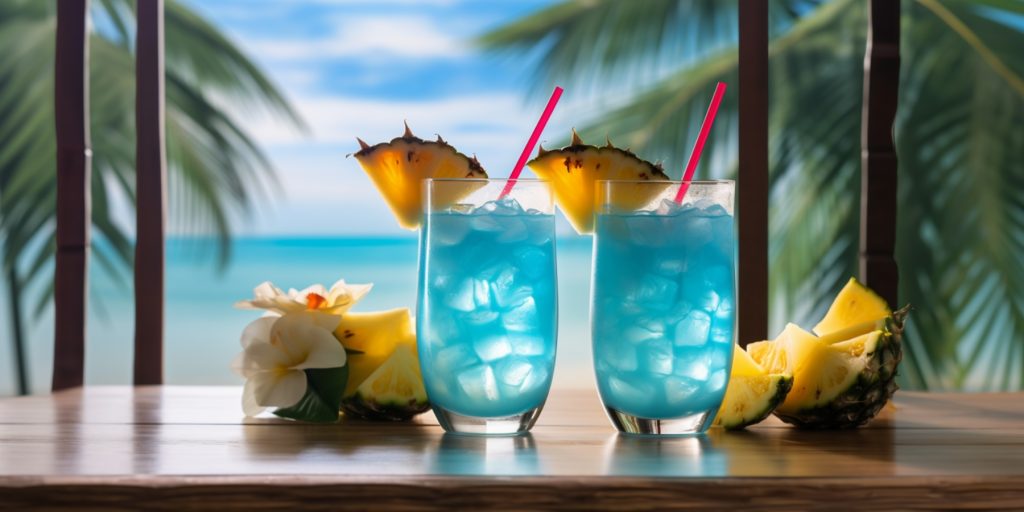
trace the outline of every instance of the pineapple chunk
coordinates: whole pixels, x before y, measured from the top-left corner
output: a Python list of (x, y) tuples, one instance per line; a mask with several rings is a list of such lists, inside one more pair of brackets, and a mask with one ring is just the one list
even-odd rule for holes
[(731, 373), (732, 376), (749, 376), (764, 375), (769, 373), (760, 365), (745, 351), (738, 346), (734, 346), (734, 354)]
[[(813, 331), (820, 336), (859, 326), (866, 327), (872, 322), (883, 322), (892, 315), (892, 311), (884, 300), (854, 278), (851, 278), (834, 300), (825, 317), (814, 327)], [(852, 335), (841, 339), (848, 339), (853, 336), (866, 333), (878, 328), (877, 323), (874, 328), (858, 333), (854, 331)]]
[(359, 386), (353, 396), (343, 402), (343, 408), (347, 414), (352, 414), (358, 417), (377, 420), (404, 421), (430, 408), (421, 373), (419, 361), (415, 346), (408, 344), (400, 344), (384, 362), (368, 377)]
[(764, 420), (785, 398), (792, 385), (793, 379), (788, 373), (774, 373), (770, 374), (745, 351), (737, 346), (734, 350), (733, 364), (727, 391), (715, 419), (714, 424), (730, 430), (741, 429)]
[(415, 348), (415, 338), (409, 308), (398, 308), (390, 310), (368, 313), (346, 313), (335, 331), (335, 335), (346, 349), (359, 352), (348, 355), (349, 377), (343, 397), (351, 396), (363, 381), (381, 365), (395, 350), (399, 344), (410, 344)]
[[(467, 178), (482, 179), (487, 178), (487, 174), (475, 158), (470, 158), (458, 151), (438, 137), (437, 141), (426, 141), (415, 137), (407, 125), (403, 136), (386, 143), (382, 143), (371, 146), (360, 140), (361, 149), (354, 156), (372, 180), (403, 228), (416, 229), (420, 225), (423, 209), (422, 180), (429, 178)], [(432, 206), (453, 204), (486, 183), (479, 181), (468, 181), (464, 187), (449, 188), (447, 197), (432, 197)]]
[[(557, 204), (576, 231), (581, 234), (593, 232), (596, 180), (668, 181), (669, 177), (663, 173), (660, 167), (639, 158), (631, 152), (613, 147), (610, 143), (603, 147), (585, 145), (574, 130), (571, 145), (559, 150), (547, 151), (540, 147), (538, 157), (527, 163), (539, 178), (550, 181)], [(651, 201), (664, 188), (656, 186), (639, 184), (634, 187), (618, 187), (612, 203), (625, 210), (637, 209)]]

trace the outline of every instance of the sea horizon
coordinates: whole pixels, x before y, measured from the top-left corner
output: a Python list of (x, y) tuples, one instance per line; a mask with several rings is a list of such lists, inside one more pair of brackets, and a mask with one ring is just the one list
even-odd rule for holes
[[(231, 239), (230, 258), (224, 267), (218, 266), (215, 237), (169, 236), (167, 242), (165, 317), (165, 381), (172, 385), (238, 385), (243, 381), (231, 372), (228, 364), (240, 349), (238, 339), (244, 325), (260, 316), (259, 312), (234, 309), (234, 302), (251, 297), (253, 288), (266, 280), (283, 289), (301, 288), (318, 283), (327, 286), (342, 278), (351, 283), (373, 282), (374, 288), (352, 311), (373, 311), (406, 307), (415, 315), (418, 239), (415, 233), (404, 235), (241, 235)], [(90, 267), (86, 359), (86, 383), (93, 385), (125, 385), (131, 383), (134, 315), (130, 268), (115, 276), (103, 271), (94, 259)], [(559, 294), (559, 334), (554, 385), (560, 387), (593, 387), (590, 351), (589, 320), (590, 237), (560, 236), (557, 243)], [(51, 304), (37, 317), (27, 311), (26, 333), (32, 393), (48, 392), (52, 367), (53, 310)], [(15, 393), (10, 342), (0, 350), (0, 396)], [(9, 326), (9, 308), (5, 297), (0, 298), (0, 321)], [(38, 294), (43, 283), (35, 283), (29, 295)], [(10, 340), (8, 332), (0, 339)]]

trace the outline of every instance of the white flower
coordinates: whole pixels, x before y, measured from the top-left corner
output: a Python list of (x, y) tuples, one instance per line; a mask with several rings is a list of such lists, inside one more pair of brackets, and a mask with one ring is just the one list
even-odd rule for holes
[(273, 316), (263, 317), (252, 322), (244, 330), (241, 339), (242, 351), (231, 365), (237, 373), (247, 379), (244, 387), (242, 405), (246, 416), (255, 416), (268, 407), (288, 407), (296, 404), (307, 391), (307, 383), (304, 368), (334, 368), (346, 365), (346, 351), (334, 336), (332, 331), (340, 324), (341, 317), (313, 311), (304, 311), (279, 317)]
[(322, 285), (317, 284), (300, 291), (291, 289), (286, 293), (269, 282), (265, 282), (254, 288), (254, 299), (250, 300), (237, 302), (234, 306), (244, 309), (263, 309), (279, 315), (307, 310), (313, 310), (336, 315), (341, 315), (354, 305), (371, 290), (373, 284), (346, 284), (343, 279), (338, 281), (328, 290)]

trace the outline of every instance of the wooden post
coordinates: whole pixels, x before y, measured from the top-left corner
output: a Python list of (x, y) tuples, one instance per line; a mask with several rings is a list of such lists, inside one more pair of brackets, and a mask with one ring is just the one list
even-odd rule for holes
[(136, 88), (137, 168), (137, 225), (135, 261), (135, 335), (134, 384), (139, 385), (161, 384), (163, 380), (164, 281), (166, 204), (166, 171), (164, 137), (164, 55), (163, 0), (137, 0)]
[(87, 0), (59, 0), (57, 6), (57, 25), (55, 55), (55, 125), (57, 148), (57, 200), (56, 247), (54, 288), (55, 320), (52, 389), (57, 390), (81, 386), (84, 379), (84, 352), (86, 320), (87, 264), (90, 241), (91, 206), (90, 193), (91, 161), (88, 102), (88, 61)]
[(862, 112), (862, 175), (860, 235), (860, 275), (864, 282), (888, 302), (891, 307), (898, 307), (898, 269), (894, 258), (897, 214), (897, 173), (898, 165), (893, 136), (893, 128), (897, 107), (899, 86), (900, 2), (891, 0), (870, 0), (868, 36), (864, 67), (864, 92)]
[(741, 346), (767, 338), (768, 322), (768, 74), (768, 8), (766, 0), (739, 0), (739, 167), (737, 185), (738, 253), (738, 340)]

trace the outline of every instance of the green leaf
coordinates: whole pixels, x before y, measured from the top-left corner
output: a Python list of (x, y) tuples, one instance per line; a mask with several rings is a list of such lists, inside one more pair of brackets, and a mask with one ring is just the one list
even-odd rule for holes
[(343, 392), (347, 383), (349, 370), (347, 365), (342, 367), (323, 369), (309, 369), (305, 370), (308, 385), (306, 393), (299, 402), (290, 407), (277, 409), (274, 414), (280, 417), (303, 421), (321, 423), (332, 423), (338, 420), (341, 400)]

